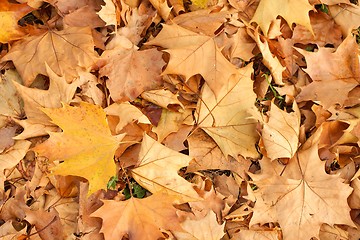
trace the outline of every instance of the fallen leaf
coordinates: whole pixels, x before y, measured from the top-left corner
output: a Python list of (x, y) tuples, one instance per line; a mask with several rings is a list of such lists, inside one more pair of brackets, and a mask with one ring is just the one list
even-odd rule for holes
[(264, 123), (262, 133), (262, 139), (266, 150), (267, 156), (272, 160), (279, 158), (291, 158), (296, 154), (299, 143), (300, 124), (300, 120), (301, 116), (300, 111), (295, 101), (294, 100), (293, 107), (293, 112), (288, 113), (278, 108), (272, 100), (270, 110), (268, 113), (269, 119), (268, 123)]
[[(336, 50), (335, 52), (330, 48), (319, 48), (318, 52), (312, 53), (301, 49), (295, 48), (305, 57), (307, 64), (307, 68), (303, 70), (309, 74), (313, 81), (308, 85), (304, 87), (300, 93), (296, 98), (297, 101), (307, 101), (305, 100), (319, 101), (324, 108), (327, 109), (335, 104), (343, 105), (348, 96), (348, 93), (354, 88), (359, 85), (360, 79), (360, 71), (358, 53), (358, 49), (354, 36), (349, 35)], [(329, 92), (333, 93), (331, 98), (329, 98)], [(339, 66), (343, 66), (340, 69)]]
[(270, 50), (269, 45), (266, 39), (262, 40), (259, 34), (256, 30), (255, 33), (255, 40), (260, 51), (261, 51), (263, 58), (264, 65), (269, 69), (272, 75), (276, 85), (284, 85), (284, 83), (282, 80), (282, 72), (286, 69), (285, 67), (281, 65), (280, 60), (273, 56), (273, 55)]
[[(155, 49), (149, 49), (141, 51), (137, 51), (135, 48), (125, 49), (119, 47), (118, 50), (110, 50), (103, 53), (105, 61), (105, 65), (100, 70), (101, 76), (108, 76), (107, 86), (110, 92), (110, 95), (113, 100), (117, 102), (121, 102), (129, 100), (133, 100), (140, 95), (144, 91), (152, 89), (161, 85), (161, 68), (163, 67), (164, 63), (162, 59), (162, 53)], [(118, 51), (116, 55), (112, 51)], [(107, 55), (110, 54), (111, 58)]]
[(49, 129), (44, 128), (43, 130), (35, 133), (30, 131), (29, 125), (35, 125), (39, 124), (45, 126), (54, 125), (50, 122), (50, 118), (40, 109), (43, 108), (60, 108), (62, 103), (69, 103), (73, 98), (77, 88), (79, 86), (83, 83), (81, 80), (77, 80), (70, 84), (66, 83), (65, 77), (59, 77), (45, 62), (46, 71), (50, 81), (48, 90), (44, 90), (35, 88), (29, 88), (22, 85), (16, 82), (13, 82), (18, 92), (21, 96), (24, 101), (24, 108), (27, 118), (26, 120), (21, 120), (17, 123), (25, 122), (28, 124), (28, 125), (23, 125), (21, 125), (25, 127), (23, 132), (15, 138), (18, 139), (25, 139), (29, 137), (29, 136), (33, 137), (45, 135), (48, 133), (45, 131)]
[(165, 194), (158, 193), (143, 199), (133, 198), (133, 197), (125, 201), (103, 200), (104, 205), (90, 216), (103, 218), (103, 222), (101, 232), (104, 233), (105, 239), (121, 239), (126, 233), (130, 239), (147, 240), (157, 239), (164, 236), (160, 230), (160, 229), (169, 230), (177, 230), (181, 229), (176, 214), (176, 210), (172, 205), (172, 199)]
[[(254, 191), (256, 198), (253, 215), (250, 222), (250, 226), (258, 223), (262, 224), (270, 222), (278, 222), (283, 232), (284, 239), (309, 239), (313, 237), (319, 238), (320, 227), (324, 223), (331, 225), (336, 224), (354, 225), (350, 217), (350, 208), (348, 205), (347, 200), (353, 189), (343, 182), (338, 176), (327, 174), (324, 169), (324, 163), (319, 159), (317, 143), (310, 147), (299, 151), (286, 167), (283, 175), (271, 174), (273, 175), (251, 174), (253, 180), (258, 189)], [(263, 161), (270, 161), (263, 158), (260, 165), (264, 168)]]
[(255, 129), (257, 123), (255, 119), (251, 119), (251, 115), (248, 111), (253, 107), (256, 100), (256, 94), (252, 91), (253, 87), (253, 83), (251, 79), (251, 75), (252, 65), (250, 64), (240, 70), (240, 73), (237, 77), (237, 83), (232, 87), (228, 89), (224, 89), (216, 96), (207, 84), (204, 85), (201, 95), (201, 101), (199, 101), (196, 112), (196, 121), (199, 127), (203, 129), (209, 136), (211, 136), (218, 145), (226, 158), (229, 155), (236, 159), (240, 153), (245, 157), (251, 157), (256, 158), (258, 154), (255, 148), (255, 144), (258, 139), (258, 135)]
[(0, 20), (1, 18), (0, 25), (0, 43), (5, 43), (22, 38), (26, 33), (26, 28), (18, 25), (18, 21), (24, 16), (29, 13), (34, 9), (25, 3), (23, 4), (16, 4), (10, 3), (6, 0), (0, 2)]
[(199, 73), (205, 80), (212, 91), (218, 96), (221, 90), (225, 87), (229, 85), (229, 79), (232, 75), (237, 74), (237, 69), (224, 57), (214, 41), (213, 38), (207, 36), (201, 35), (181, 27), (175, 24), (170, 25), (163, 25), (162, 31), (158, 34), (156, 38), (148, 42), (148, 44), (161, 46), (168, 49), (163, 51), (170, 53), (170, 60), (163, 74), (177, 74), (185, 76), (186, 80)]
[(345, 36), (351, 35), (351, 31), (359, 27), (360, 17), (360, 6), (353, 4), (337, 4), (335, 5), (329, 6), (330, 13), (334, 20), (336, 24), (337, 24), (341, 27), (342, 33)]
[(42, 109), (43, 112), (49, 116), (56, 125), (63, 129), (63, 132), (49, 132), (50, 138), (46, 141), (32, 149), (39, 154), (46, 157), (52, 161), (59, 160), (65, 162), (53, 168), (53, 174), (62, 175), (71, 175), (83, 177), (89, 181), (89, 195), (100, 189), (106, 189), (106, 185), (110, 178), (116, 174), (116, 167), (113, 158), (115, 151), (124, 135), (112, 136), (107, 125), (104, 111), (98, 106), (82, 102), (79, 107), (73, 107), (64, 104), (62, 108), (56, 109)]
[(164, 192), (175, 197), (179, 201), (182, 203), (201, 199), (191, 183), (180, 177), (177, 173), (182, 167), (186, 167), (192, 159), (189, 156), (179, 153), (164, 146), (147, 135), (145, 134), (141, 147), (138, 164), (131, 172), (134, 179), (142, 186), (153, 193)]
[(310, 21), (308, 12), (315, 9), (309, 4), (308, 0), (299, 0), (295, 1), (281, 0), (275, 3), (270, 0), (261, 0), (251, 21), (251, 22), (255, 22), (259, 25), (263, 32), (266, 37), (268, 32), (271, 22), (279, 16), (283, 17), (291, 28), (293, 23), (299, 24), (304, 26), (311, 32), (313, 32)]
[(112, 0), (105, 0), (105, 5), (102, 6), (100, 11), (97, 13), (102, 20), (105, 21), (106, 25), (114, 25), (116, 30), (118, 24), (117, 21), (116, 11), (116, 7)]
[(48, 75), (47, 74), (45, 62), (58, 75), (65, 76), (66, 81), (70, 83), (78, 76), (77, 70), (79, 69), (88, 71), (95, 63), (97, 56), (94, 50), (94, 43), (90, 28), (86, 27), (82, 28), (70, 27), (61, 31), (51, 30), (37, 36), (36, 35), (25, 38), (13, 45), (11, 49), (0, 61), (7, 61), (12, 60), (17, 70), (23, 79), (25, 86), (30, 86), (38, 74)]
[(187, 219), (181, 223), (182, 228), (188, 233), (175, 233), (175, 235), (178, 239), (199, 240), (216, 240), (220, 239), (225, 235), (224, 231), (225, 223), (219, 225), (216, 219), (216, 215), (213, 211), (209, 211), (205, 217), (200, 219), (195, 220)]

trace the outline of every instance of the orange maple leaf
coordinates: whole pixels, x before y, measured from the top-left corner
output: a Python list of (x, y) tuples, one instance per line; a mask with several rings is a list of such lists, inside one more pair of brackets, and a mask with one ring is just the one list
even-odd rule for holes
[(104, 233), (105, 239), (121, 239), (127, 233), (130, 239), (143, 240), (151, 240), (158, 239), (164, 236), (160, 230), (160, 229), (171, 230), (181, 230), (176, 213), (177, 209), (172, 206), (172, 199), (164, 193), (159, 193), (143, 199), (131, 198), (125, 201), (103, 200), (104, 204), (101, 208), (94, 212), (91, 216), (103, 218), (103, 224), (101, 230)]

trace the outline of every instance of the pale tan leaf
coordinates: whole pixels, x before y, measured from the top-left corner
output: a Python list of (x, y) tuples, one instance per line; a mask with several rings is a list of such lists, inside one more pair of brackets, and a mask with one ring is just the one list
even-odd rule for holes
[(201, 35), (181, 27), (175, 24), (170, 25), (163, 25), (162, 31), (158, 34), (156, 38), (148, 42), (148, 44), (161, 46), (168, 49), (164, 50), (170, 54), (170, 60), (163, 74), (177, 74), (185, 76), (186, 80), (199, 73), (205, 80), (212, 91), (213, 91), (217, 97), (222, 89), (228, 87), (230, 76), (237, 74), (237, 70), (222, 54), (220, 50), (217, 46), (213, 38), (207, 36)]
[(153, 193), (161, 192), (165, 192), (170, 195), (174, 196), (181, 202), (193, 201), (201, 199), (195, 190), (192, 184), (181, 177), (177, 173), (181, 167), (186, 167), (191, 160), (189, 156), (179, 153), (164, 146), (147, 135), (145, 135), (142, 143), (137, 166), (132, 170), (131, 170), (133, 178), (142, 186)]
[(255, 148), (255, 144), (258, 140), (258, 136), (255, 129), (257, 123), (256, 120), (250, 118), (251, 116), (249, 109), (253, 108), (257, 97), (253, 91), (253, 83), (251, 79), (252, 68), (252, 64), (250, 64), (240, 70), (240, 74), (236, 77), (237, 83), (232, 87), (228, 89), (224, 89), (216, 96), (206, 83), (202, 90), (201, 101), (199, 101), (196, 112), (196, 121), (199, 127), (203, 129), (209, 136), (211, 136), (218, 145), (225, 156), (231, 155), (236, 159), (239, 154), (243, 155), (245, 157), (257, 157), (258, 154)]
[(270, 50), (268, 43), (266, 39), (261, 39), (260, 35), (259, 35), (258, 31), (255, 31), (255, 40), (257, 44), (257, 45), (261, 52), (263, 57), (263, 62), (265, 66), (269, 69), (274, 79), (276, 85), (284, 85), (284, 83), (282, 80), (282, 73), (286, 68), (282, 65), (278, 59), (278, 58), (274, 57)]
[(268, 113), (269, 119), (268, 123), (264, 123), (262, 133), (262, 138), (268, 157), (272, 160), (279, 158), (292, 158), (296, 152), (298, 147), (299, 141), (300, 124), (300, 120), (301, 116), (300, 111), (295, 101), (294, 100), (293, 107), (294, 112), (288, 113), (279, 109), (272, 100), (270, 110)]
[(94, 50), (94, 43), (90, 28), (86, 27), (80, 28), (74, 27), (70, 27), (64, 30), (60, 31), (51, 30), (38, 36), (34, 35), (23, 39), (23, 40), (16, 43), (11, 49), (2, 59), (1, 61), (12, 60), (17, 70), (23, 78), (25, 86), (30, 86), (38, 74), (47, 75), (47, 72), (45, 62), (58, 75), (64, 75), (67, 82), (71, 83), (78, 75), (77, 70), (79, 69), (89, 71), (94, 64), (97, 57), (97, 55)]
[(259, 5), (251, 21), (252, 22), (256, 22), (261, 28), (265, 36), (267, 36), (268, 32), (271, 22), (279, 16), (283, 17), (287, 22), (290, 27), (291, 27), (293, 23), (299, 24), (304, 26), (312, 32), (312, 29), (308, 13), (309, 11), (315, 9), (309, 4), (308, 0), (299, 0), (293, 1), (283, 0), (279, 0), (275, 2), (271, 0), (261, 0)]
[(259, 223), (278, 222), (283, 232), (284, 239), (309, 239), (312, 237), (319, 237), (320, 226), (324, 223), (331, 225), (336, 224), (354, 225), (350, 217), (350, 208), (348, 205), (347, 200), (353, 189), (346, 184), (345, 185), (339, 176), (327, 174), (324, 169), (324, 163), (319, 159), (317, 143), (310, 147), (299, 151), (286, 167), (281, 176), (276, 174), (269, 175), (255, 174), (251, 174), (252, 179), (258, 188), (254, 193), (256, 197), (256, 202), (254, 208), (254, 212), (249, 226)]

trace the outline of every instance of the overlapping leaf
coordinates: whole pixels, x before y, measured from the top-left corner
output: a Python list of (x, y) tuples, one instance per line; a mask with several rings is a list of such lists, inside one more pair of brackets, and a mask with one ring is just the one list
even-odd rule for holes
[(112, 136), (106, 122), (105, 113), (100, 107), (86, 103), (81, 103), (79, 107), (72, 107), (64, 104), (63, 108), (55, 109), (43, 109), (43, 112), (49, 116), (55, 124), (61, 128), (64, 132), (55, 132), (49, 133), (50, 137), (48, 140), (34, 148), (36, 152), (52, 161), (65, 161), (53, 168), (53, 173), (60, 175), (71, 175), (85, 177), (89, 182), (89, 195), (100, 189), (105, 189), (110, 178), (116, 174), (116, 167), (113, 159), (115, 151), (124, 135)]

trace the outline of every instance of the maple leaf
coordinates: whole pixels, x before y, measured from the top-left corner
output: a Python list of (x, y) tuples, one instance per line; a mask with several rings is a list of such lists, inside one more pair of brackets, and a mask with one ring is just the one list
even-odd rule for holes
[(258, 136), (255, 129), (257, 122), (256, 120), (250, 118), (251, 114), (247, 111), (253, 107), (256, 100), (256, 95), (253, 91), (253, 83), (251, 79), (252, 68), (252, 64), (250, 64), (240, 70), (240, 73), (237, 77), (238, 82), (233, 86), (228, 89), (223, 89), (217, 97), (216, 97), (207, 84), (204, 85), (201, 95), (201, 101), (199, 101), (196, 112), (196, 121), (199, 127), (203, 129), (209, 136), (211, 136), (218, 145), (226, 158), (229, 155), (235, 158), (240, 154), (246, 157), (257, 157), (258, 154), (255, 148), (255, 144), (258, 140)]
[(175, 74), (184, 75), (187, 80), (192, 76), (199, 74), (204, 78), (210, 88), (215, 93), (216, 97), (224, 87), (228, 86), (229, 77), (237, 73), (237, 69), (222, 55), (221, 51), (217, 46), (213, 38), (203, 35), (198, 34), (174, 24), (170, 25), (164, 24), (161, 32), (156, 37), (156, 38), (148, 42), (148, 44), (161, 46), (168, 49), (163, 51), (170, 53), (170, 60), (163, 74)]
[[(64, 77), (61, 77), (55, 74), (49, 66), (45, 62), (46, 71), (50, 81), (48, 90), (44, 90), (35, 88), (28, 88), (14, 81), (14, 85), (24, 101), (24, 108), (27, 118), (27, 119), (18, 121), (18, 123), (24, 127), (24, 131), (20, 135), (16, 136), (16, 139), (25, 139), (31, 137), (46, 135), (52, 124), (49, 117), (40, 109), (43, 108), (61, 108), (61, 102), (65, 103), (69, 103), (72, 99), (78, 86), (80, 86), (84, 81), (84, 79), (77, 80), (70, 84), (67, 83)], [(35, 133), (34, 129), (38, 129)]]
[[(105, 65), (100, 70), (101, 76), (108, 76), (107, 86), (110, 92), (111, 98), (115, 101), (122, 101), (133, 100), (137, 97), (144, 91), (152, 89), (161, 85), (161, 69), (165, 63), (162, 59), (162, 53), (156, 49), (149, 49), (141, 51), (137, 51), (136, 47), (133, 47), (130, 41), (121, 37), (117, 37), (114, 41), (103, 54), (101, 62)], [(128, 48), (124, 48), (126, 44)], [(119, 45), (117, 41), (121, 43)]]
[[(296, 48), (305, 58), (307, 63), (307, 68), (303, 70), (309, 74), (313, 82), (303, 88), (299, 95), (296, 98), (297, 101), (307, 101), (305, 100), (319, 101), (324, 108), (327, 109), (331, 106), (337, 103), (343, 105), (345, 101), (348, 97), (348, 93), (357, 86), (360, 84), (360, 67), (358, 53), (358, 47), (355, 38), (350, 34), (334, 52), (332, 48), (322, 48), (320, 47), (318, 51), (314, 53)], [(333, 93), (331, 98), (329, 97), (329, 93)]]
[(116, 8), (115, 4), (110, 0), (105, 0), (105, 5), (101, 7), (101, 10), (97, 13), (102, 20), (105, 21), (106, 25), (114, 25), (116, 30), (117, 28), (117, 23)]
[(283, 232), (284, 239), (309, 239), (313, 237), (319, 238), (319, 231), (322, 224), (325, 223), (329, 225), (339, 224), (354, 225), (350, 217), (350, 207), (348, 206), (347, 199), (352, 192), (352, 188), (348, 184), (344, 184), (341, 178), (337, 175), (328, 175), (324, 169), (324, 163), (319, 159), (317, 143), (310, 147), (299, 151), (286, 167), (284, 173), (280, 176), (273, 171), (269, 176), (273, 167), (269, 159), (263, 158), (260, 163), (262, 169), (268, 169), (262, 174), (251, 174), (254, 183), (258, 188), (254, 193), (256, 198), (256, 202), (253, 209), (254, 213), (249, 226), (259, 223), (278, 222)]
[(70, 27), (61, 31), (51, 30), (37, 36), (31, 36), (15, 43), (9, 52), (2, 59), (2, 61), (12, 60), (17, 70), (23, 78), (25, 86), (30, 86), (38, 74), (47, 75), (45, 61), (53, 71), (58, 75), (65, 76), (67, 82), (71, 83), (73, 79), (78, 77), (77, 70), (89, 70), (95, 62), (97, 57), (94, 51), (94, 43), (90, 28), (86, 27), (82, 28)]
[(21, 99), (17, 92), (13, 82), (21, 82), (21, 78), (15, 70), (8, 69), (5, 73), (0, 75), (0, 96), (2, 100), (0, 103), (0, 127), (6, 124), (6, 120), (8, 116), (17, 117), (21, 117), (23, 109), (22, 108), (22, 104)]
[(284, 85), (284, 83), (282, 80), (282, 73), (286, 68), (282, 66), (278, 58), (274, 57), (271, 52), (267, 41), (265, 38), (264, 43), (263, 43), (258, 32), (259, 31), (255, 31), (255, 40), (260, 51), (261, 51), (263, 58), (263, 62), (266, 67), (270, 70), (276, 84), (280, 85)]
[(224, 236), (224, 232), (225, 222), (221, 225), (216, 221), (216, 215), (213, 211), (209, 211), (205, 217), (199, 219), (193, 220), (189, 218), (182, 222), (181, 223), (182, 228), (188, 232), (186, 233), (180, 233), (175, 232), (175, 236), (179, 239), (196, 240), (219, 240)]
[(279, 109), (272, 100), (271, 104), (271, 108), (268, 113), (269, 117), (269, 121), (264, 124), (262, 132), (262, 137), (267, 154), (268, 157), (272, 160), (279, 158), (292, 158), (297, 150), (299, 140), (300, 124), (300, 119), (301, 115), (297, 105), (294, 100), (293, 107), (294, 112), (288, 113)]
[(142, 186), (153, 193), (164, 192), (175, 197), (182, 202), (192, 201), (201, 199), (194, 189), (192, 184), (181, 177), (177, 173), (179, 169), (188, 165), (192, 158), (183, 154), (177, 152), (164, 146), (147, 135), (145, 135), (141, 147), (137, 166), (132, 170), (131, 170), (133, 178)]
[(103, 224), (101, 230), (104, 233), (105, 239), (121, 239), (126, 234), (128, 234), (129, 239), (152, 240), (164, 237), (160, 229), (171, 230), (180, 230), (181, 228), (178, 222), (176, 213), (177, 209), (172, 206), (172, 198), (162, 193), (158, 193), (143, 199), (131, 198), (125, 201), (103, 200), (104, 204), (101, 208), (94, 212), (91, 216), (95, 217), (99, 217), (103, 219)]
[(263, 32), (266, 37), (270, 26), (271, 22), (279, 16), (283, 17), (287, 22), (290, 27), (291, 27), (293, 23), (299, 24), (304, 26), (311, 32), (313, 33), (308, 12), (315, 9), (309, 4), (308, 0), (280, 0), (275, 2), (271, 0), (261, 0), (251, 21), (251, 22), (255, 22), (259, 25)]
[(55, 109), (42, 109), (42, 111), (50, 117), (55, 124), (62, 128), (63, 132), (58, 133), (54, 132), (49, 133), (50, 138), (42, 144), (36, 146), (33, 150), (52, 161), (59, 160), (65, 162), (53, 168), (53, 174), (62, 175), (72, 175), (86, 178), (89, 182), (89, 195), (100, 189), (105, 189), (110, 177), (114, 176), (116, 172), (116, 167), (113, 158), (115, 151), (124, 135), (112, 136), (108, 127), (106, 120), (105, 112), (98, 106), (83, 102), (81, 102), (78, 108), (63, 104), (63, 108)]
[(161, 142), (171, 133), (176, 132), (180, 129), (183, 124), (192, 125), (193, 123), (192, 110), (188, 109), (187, 109), (183, 112), (175, 112), (164, 109), (163, 109), (160, 120), (157, 126), (152, 129), (157, 135), (158, 137), (158, 141)]
[(19, 19), (33, 10), (33, 9), (26, 4), (27, 3), (21, 4), (12, 4), (5, 0), (0, 2), (0, 43), (6, 43), (15, 40), (19, 39), (26, 34), (25, 28), (19, 26), (18, 23)]

